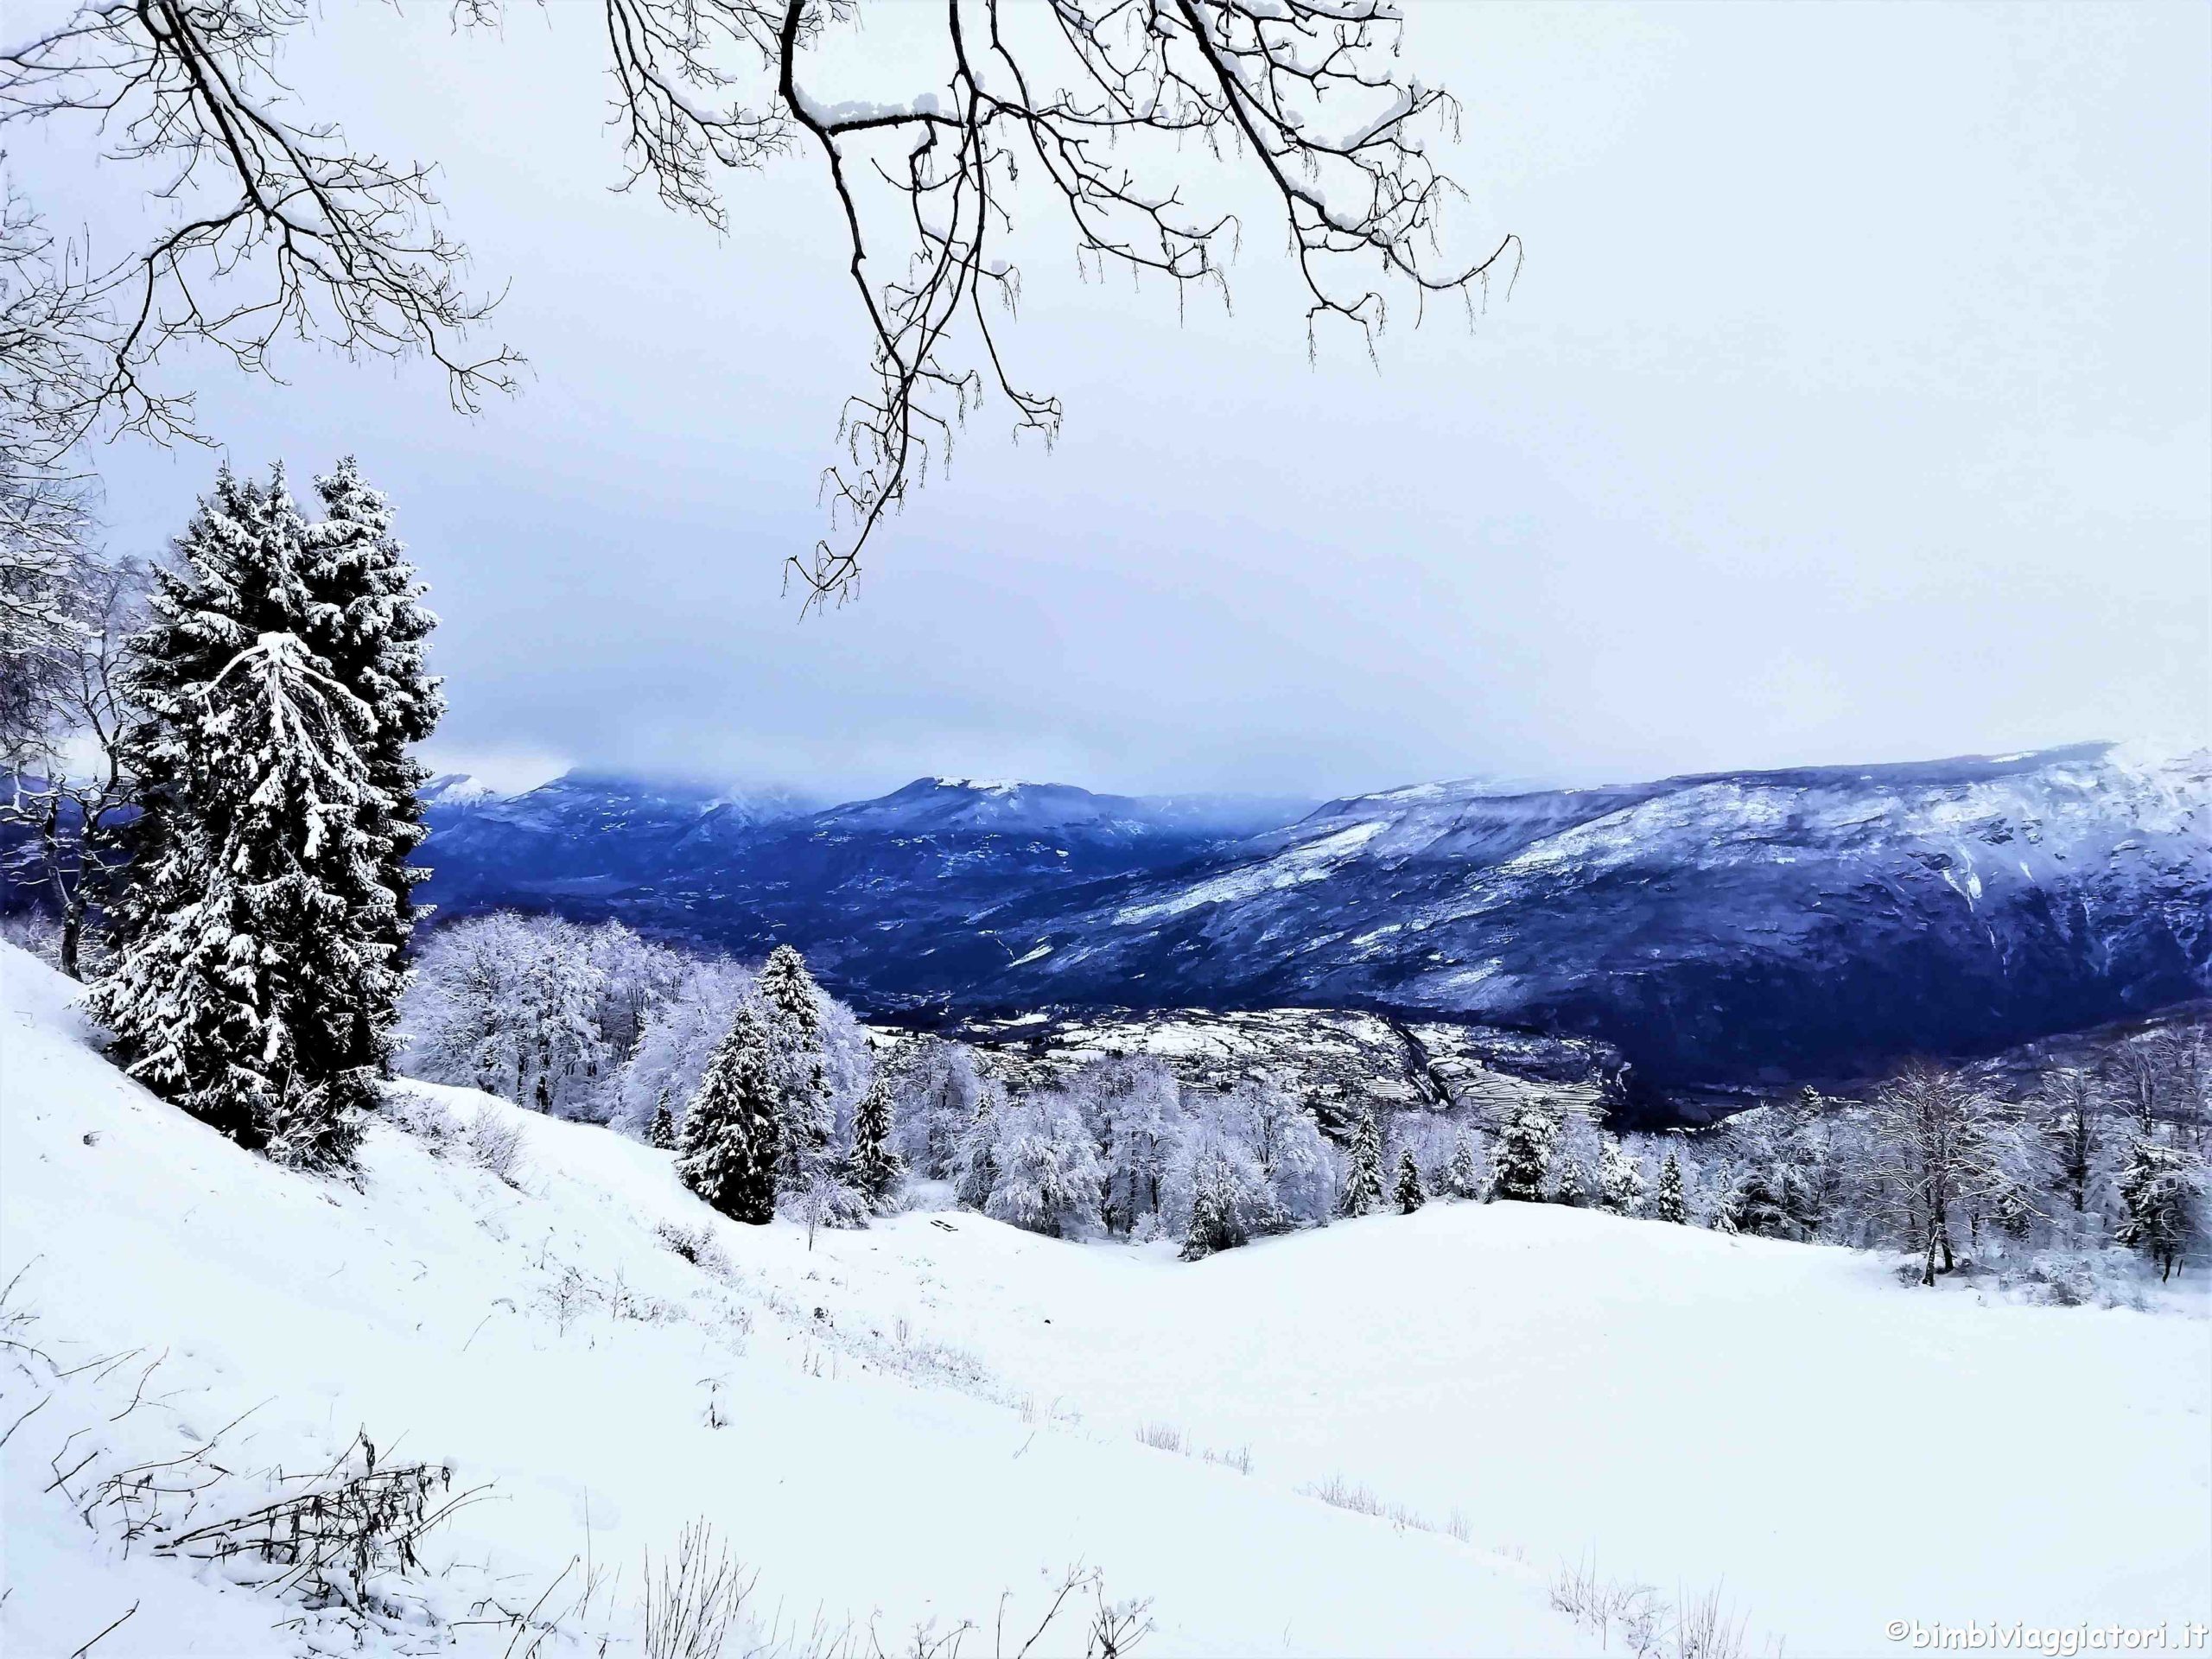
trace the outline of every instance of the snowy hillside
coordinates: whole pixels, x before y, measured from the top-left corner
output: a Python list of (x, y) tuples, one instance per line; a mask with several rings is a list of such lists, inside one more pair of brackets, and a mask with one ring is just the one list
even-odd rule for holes
[[(1575, 1654), (1600, 1645), (1550, 1605), (1561, 1563), (1724, 1599), (1794, 1655), (1867, 1654), (1891, 1617), (2140, 1623), (2201, 1612), (2211, 1592), (2206, 1325), (2195, 1317), (1977, 1304), (1971, 1292), (1904, 1295), (1876, 1258), (1541, 1207), (1447, 1205), (1341, 1224), (1183, 1264), (1161, 1246), (1071, 1245), (968, 1214), (911, 1213), (855, 1234), (728, 1224), (678, 1188), (664, 1153), (462, 1090), (408, 1084), (365, 1143), (358, 1185), (320, 1182), (258, 1161), (121, 1077), (90, 1047), (59, 976), (0, 946), (0, 1273), (9, 1338), (52, 1357), (4, 1364), (6, 1581), (0, 1641), (9, 1653), (61, 1659), (131, 1607), (96, 1656), (288, 1654), (352, 1636), (153, 1551), (154, 1527), (124, 1556), (117, 1506), (92, 1502), (121, 1470), (174, 1459), (231, 1471), (199, 1499), (201, 1522), (289, 1474), (331, 1467), (365, 1430), (391, 1463), (451, 1464), (453, 1490), (487, 1489), (423, 1538), (421, 1567), (388, 1602), (458, 1618), (463, 1652), (522, 1651), (498, 1610), (567, 1609), (594, 1571), (601, 1591), (537, 1652), (630, 1651), (640, 1560), (703, 1515), (759, 1574), (753, 1611), (784, 1636), (870, 1624), (890, 1651), (916, 1620), (982, 1620), (1033, 1621), (1072, 1563), (1103, 1572), (1109, 1597), (1150, 1599), (1148, 1654)], [(369, 1650), (435, 1649), (420, 1622)], [(1080, 1624), (1039, 1646), (1080, 1651)]]

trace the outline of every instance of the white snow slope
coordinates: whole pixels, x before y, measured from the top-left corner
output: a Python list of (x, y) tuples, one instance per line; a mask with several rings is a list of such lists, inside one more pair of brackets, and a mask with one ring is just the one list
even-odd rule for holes
[[(2212, 1600), (2208, 1324), (2182, 1316), (1997, 1306), (1900, 1288), (1872, 1258), (1525, 1205), (1447, 1206), (1344, 1224), (1185, 1265), (1160, 1249), (1069, 1245), (968, 1215), (911, 1214), (857, 1235), (721, 1223), (674, 1183), (667, 1155), (463, 1091), (408, 1085), (416, 1106), (521, 1128), (517, 1186), (477, 1166), (461, 1138), (372, 1130), (359, 1186), (302, 1179), (245, 1154), (123, 1078), (92, 1049), (58, 976), (0, 946), (0, 1281), (37, 1324), (10, 1329), (67, 1363), (137, 1348), (105, 1397), (72, 1391), (16, 1428), (5, 1448), (3, 1650), (60, 1659), (135, 1604), (93, 1657), (300, 1652), (291, 1611), (92, 1530), (47, 1483), (88, 1449), (114, 1465), (174, 1452), (249, 1414), (223, 1440), (227, 1468), (327, 1465), (362, 1427), (393, 1458), (453, 1461), (456, 1484), (493, 1490), (430, 1535), (426, 1569), (530, 1602), (579, 1553), (626, 1571), (704, 1515), (760, 1574), (756, 1615), (788, 1630), (872, 1620), (889, 1649), (915, 1621), (992, 1623), (1007, 1591), (1010, 1630), (1074, 1562), (1103, 1571), (1109, 1595), (1152, 1599), (1147, 1654), (1578, 1654), (1599, 1646), (1548, 1605), (1548, 1581), (1564, 1560), (1694, 1593), (1721, 1581), (1752, 1635), (1786, 1638), (1790, 1655), (1878, 1653), (1889, 1618), (2145, 1624), (2201, 1615)], [(1463, 1514), (1471, 1542), (1330, 1506), (1301, 1489), (1341, 1476), (1437, 1522)], [(659, 1223), (715, 1229), (728, 1268), (702, 1270), (664, 1247)], [(16, 1368), (0, 1364), (0, 1431), (31, 1403)], [(1173, 1425), (1192, 1455), (1138, 1443), (1144, 1424)], [(507, 1651), (504, 1630), (463, 1630), (462, 1651)], [(1249, 1475), (1193, 1455), (1249, 1448)]]

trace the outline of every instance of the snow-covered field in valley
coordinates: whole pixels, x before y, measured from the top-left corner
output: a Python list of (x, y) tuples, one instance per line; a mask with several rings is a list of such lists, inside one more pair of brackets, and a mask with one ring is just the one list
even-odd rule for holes
[[(346, 1650), (353, 1630), (200, 1566), (123, 1544), (111, 1475), (217, 1444), (188, 1468), (228, 1470), (194, 1518), (252, 1509), (271, 1478), (329, 1468), (365, 1431), (387, 1465), (451, 1464), (454, 1490), (486, 1489), (428, 1534), (368, 1650), (512, 1653), (634, 1652), (641, 1563), (704, 1516), (756, 1574), (753, 1643), (859, 1627), (894, 1653), (917, 1623), (979, 1622), (969, 1656), (1015, 1649), (1072, 1567), (1101, 1573), (1108, 1599), (1149, 1600), (1145, 1654), (1568, 1654), (1601, 1651), (1600, 1637), (1553, 1607), (1553, 1581), (1569, 1562), (1688, 1601), (1718, 1588), (1756, 1655), (1771, 1637), (1794, 1656), (1880, 1653), (1888, 1619), (2147, 1624), (2212, 1607), (2212, 1324), (2189, 1311), (2061, 1310), (1900, 1287), (1880, 1258), (1542, 1206), (1434, 1204), (1180, 1263), (1165, 1246), (1071, 1245), (966, 1213), (912, 1212), (858, 1233), (736, 1226), (678, 1187), (667, 1154), (460, 1090), (405, 1084), (402, 1127), (372, 1129), (353, 1185), (291, 1174), (243, 1152), (115, 1072), (68, 1007), (74, 986), (0, 946), (0, 1274), (16, 1364), (3, 1364), (7, 1653), (64, 1658), (134, 1606), (92, 1657)], [(594, 1573), (601, 1587), (560, 1632), (518, 1631), (500, 1611), (559, 1612)], [(1089, 1593), (1032, 1651), (1082, 1651)], [(454, 1628), (407, 1624), (405, 1588)], [(1380, 1516), (1324, 1500), (1371, 1492)]]

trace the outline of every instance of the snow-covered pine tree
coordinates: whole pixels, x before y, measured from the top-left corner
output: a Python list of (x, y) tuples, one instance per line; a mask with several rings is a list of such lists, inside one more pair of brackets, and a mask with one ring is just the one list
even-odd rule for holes
[(850, 1184), (864, 1195), (872, 1207), (881, 1209), (895, 1193), (905, 1167), (902, 1161), (893, 1149), (893, 1113), (889, 1077), (880, 1071), (869, 1084), (855, 1109), (847, 1173)]
[(773, 1164), (779, 1132), (768, 1040), (761, 1021), (751, 1007), (741, 1005), (684, 1114), (676, 1169), (682, 1182), (712, 1207), (745, 1224), (765, 1224), (773, 1217), (776, 1193)]
[(2139, 1250), (2160, 1268), (2162, 1281), (2169, 1278), (2202, 1228), (2201, 1208), (2204, 1176), (2202, 1162), (2179, 1148), (2164, 1146), (2154, 1138), (2155, 1130), (2141, 1130), (2134, 1136), (2117, 1185), (2125, 1214), (2116, 1233), (2118, 1242)]
[(1492, 1191), (1496, 1198), (1535, 1203), (1545, 1202), (1548, 1195), (1553, 1155), (1563, 1123), (1562, 1113), (1547, 1100), (1526, 1103), (1511, 1112), (1502, 1127), (1494, 1154)]
[[(337, 681), (368, 708), (375, 725), (361, 748), (372, 791), (362, 827), (376, 847), (377, 879), (393, 896), (386, 937), (396, 955), (405, 949), (417, 916), (410, 891), (429, 874), (407, 862), (426, 836), (418, 791), (429, 775), (410, 749), (430, 736), (445, 709), (438, 680), (426, 671), (424, 643), (438, 620), (422, 603), (425, 589), (391, 531), (391, 510), (385, 498), (365, 481), (353, 456), (315, 481), (327, 518), (308, 527), (302, 569), (308, 601), (305, 639)], [(382, 1033), (367, 1033), (364, 1041), (378, 1049), (389, 1047)]]
[(1463, 1128), (1456, 1135), (1452, 1150), (1443, 1173), (1442, 1190), (1447, 1196), (1460, 1199), (1474, 1199), (1481, 1197), (1484, 1183), (1481, 1161), (1472, 1134)]
[(759, 989), (767, 1013), (780, 1130), (776, 1158), (779, 1192), (797, 1192), (814, 1184), (823, 1172), (830, 1141), (830, 1112), (823, 1041), (822, 995), (800, 952), (787, 944), (772, 949), (758, 977)]
[(664, 1087), (660, 1094), (646, 1132), (646, 1144), (656, 1150), (673, 1151), (677, 1145), (677, 1132), (667, 1091)]
[(146, 788), (144, 810), (131, 835), (134, 878), (116, 908), (117, 964), (91, 1002), (129, 1071), (244, 1144), (288, 1161), (326, 1166), (348, 1158), (385, 1062), (400, 978), (393, 948), (392, 895), (377, 879), (385, 808), (364, 755), (376, 718), (307, 643), (310, 601), (301, 574), (306, 531), (278, 467), (266, 490), (224, 471), (178, 543), (176, 568), (158, 571), (149, 625), (132, 639), (131, 691), (138, 711), (123, 746)]
[(1411, 1149), (1402, 1151), (1396, 1175), (1394, 1199), (1400, 1214), (1410, 1215), (1421, 1207), (1426, 1197), (1417, 1164)]
[(1617, 1135), (1605, 1135), (1601, 1142), (1599, 1176), (1598, 1206), (1613, 1215), (1632, 1216), (1640, 1210), (1645, 1193), (1645, 1180), (1637, 1159), (1630, 1154)]
[(1688, 1212), (1682, 1170), (1676, 1151), (1670, 1147), (1662, 1163), (1652, 1205), (1652, 1217), (1659, 1221), (1678, 1224), (1687, 1224)]
[(1381, 1136), (1372, 1109), (1363, 1111), (1354, 1134), (1345, 1170), (1340, 1209), (1346, 1217), (1357, 1217), (1381, 1210), (1383, 1203)]

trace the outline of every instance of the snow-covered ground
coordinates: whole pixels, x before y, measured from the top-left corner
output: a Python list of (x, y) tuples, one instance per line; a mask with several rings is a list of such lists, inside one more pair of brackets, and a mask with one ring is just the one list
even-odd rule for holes
[[(457, 1090), (408, 1087), (422, 1133), (374, 1129), (358, 1186), (301, 1179), (246, 1155), (124, 1080), (91, 1048), (57, 976), (0, 946), (0, 1282), (37, 1323), (8, 1329), (67, 1364), (137, 1349), (129, 1363), (79, 1376), (30, 1418), (25, 1375), (0, 1363), (6, 1559), (0, 1643), (10, 1655), (66, 1656), (135, 1604), (93, 1657), (297, 1652), (296, 1611), (119, 1545), (63, 1500), (105, 1469), (222, 1438), (224, 1465), (243, 1472), (327, 1465), (364, 1427), (391, 1459), (453, 1462), (457, 1486), (491, 1489), (429, 1537), (425, 1578), (528, 1605), (579, 1554), (626, 1573), (593, 1616), (620, 1637), (641, 1554), (706, 1516), (758, 1573), (757, 1616), (787, 1630), (873, 1621), (887, 1649), (916, 1621), (993, 1623), (1006, 1592), (1010, 1631), (1074, 1563), (1102, 1571), (1109, 1596), (1151, 1599), (1150, 1654), (1581, 1653), (1599, 1644), (1549, 1605), (1563, 1560), (1694, 1595), (1719, 1583), (1749, 1628), (1802, 1655), (1878, 1653), (1889, 1618), (2145, 1624), (2201, 1615), (2212, 1600), (2212, 1325), (2185, 1315), (2031, 1308), (1900, 1288), (1872, 1258), (1543, 1208), (1433, 1205), (1180, 1264), (1162, 1249), (1061, 1244), (963, 1213), (912, 1213), (857, 1235), (722, 1224), (676, 1185), (666, 1154)], [(1435, 1531), (1332, 1507), (1308, 1491), (1338, 1478), (1431, 1522)], [(478, 1121), (521, 1132), (512, 1184), (484, 1167), (466, 1132)], [(658, 1229), (712, 1231), (726, 1266), (696, 1266), (668, 1247)], [(512, 1630), (477, 1625), (463, 1641), (504, 1652)], [(45, 1490), (88, 1450), (87, 1472)]]

